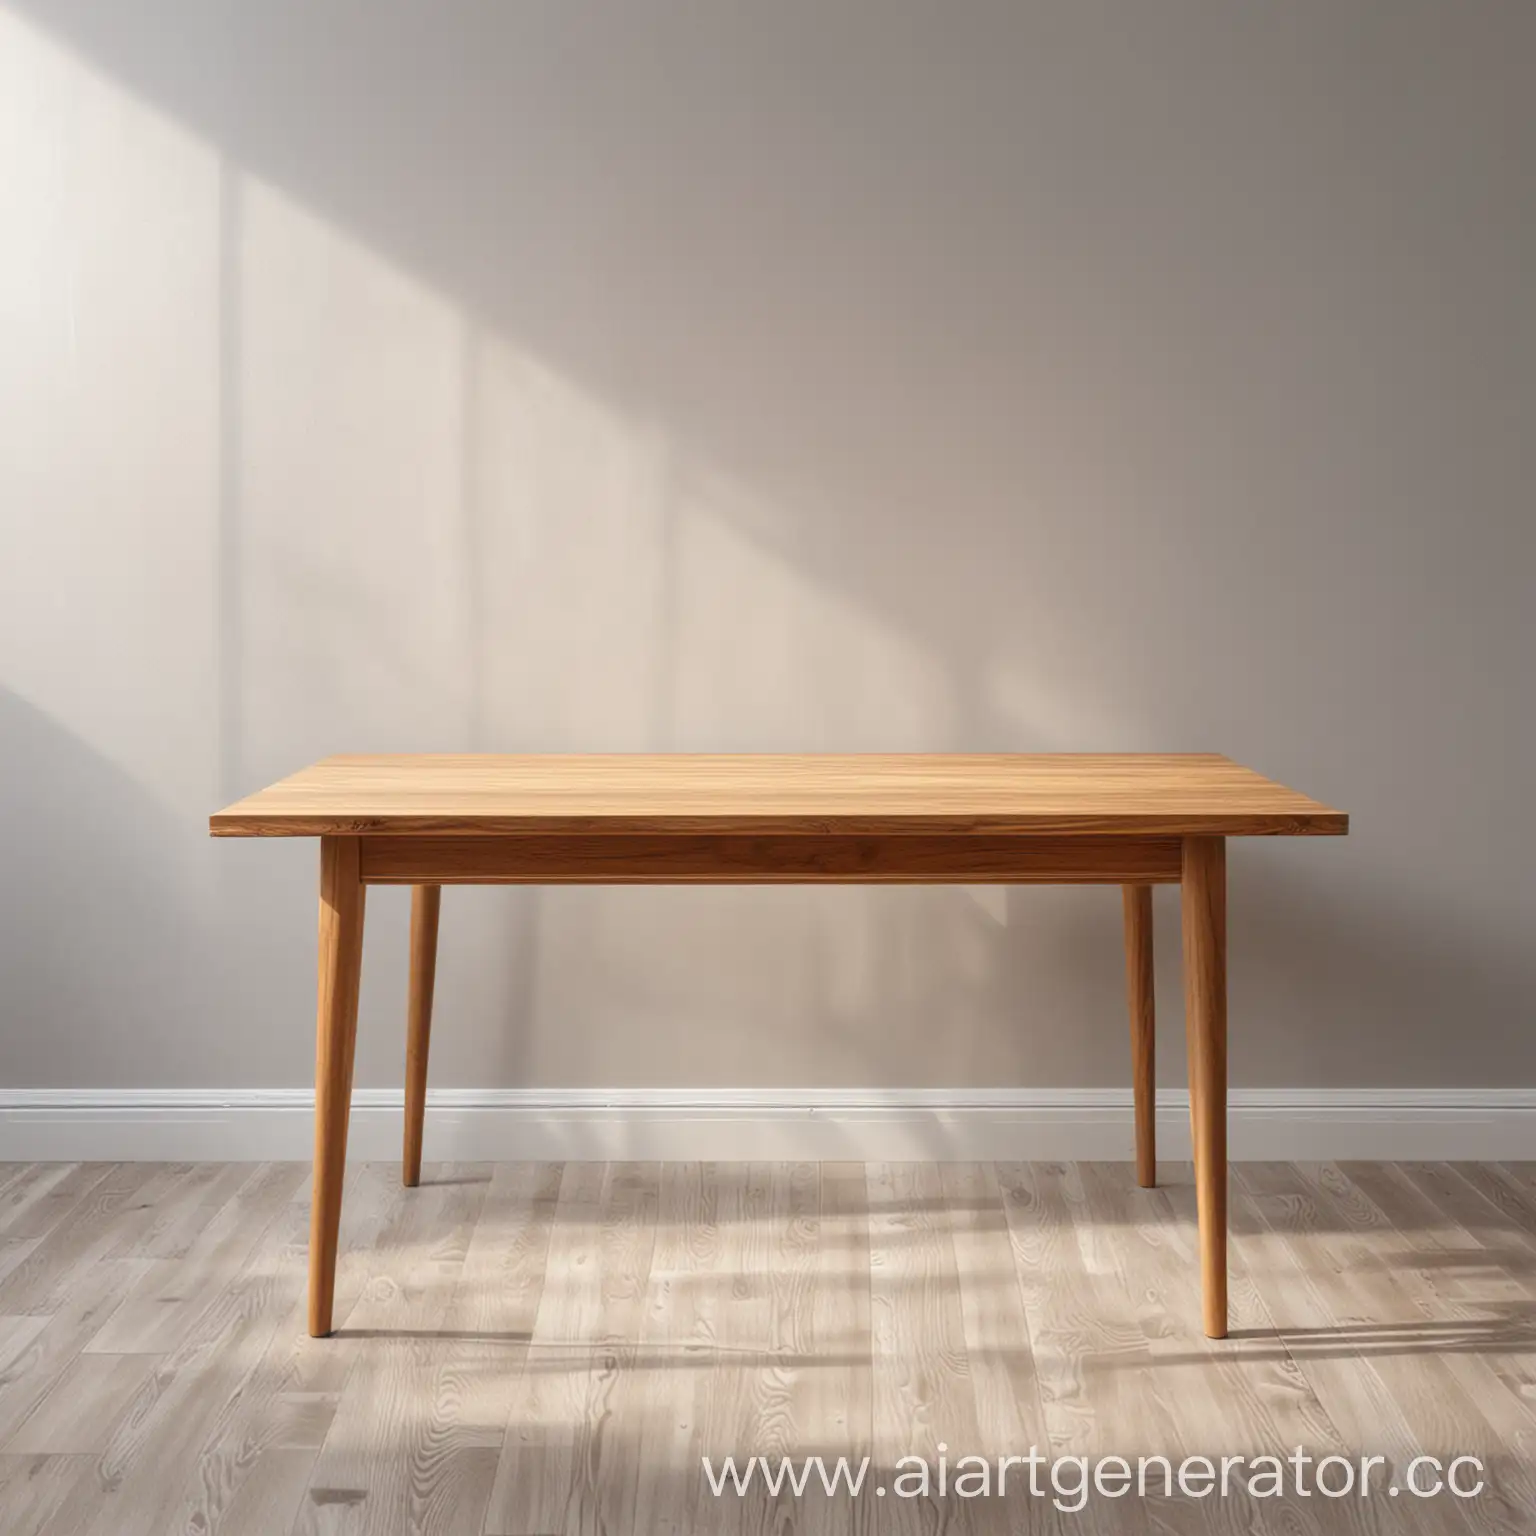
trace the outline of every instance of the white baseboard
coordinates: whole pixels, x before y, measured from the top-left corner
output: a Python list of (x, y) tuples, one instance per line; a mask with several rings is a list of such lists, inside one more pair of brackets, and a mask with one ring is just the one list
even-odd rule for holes
[[(1132, 1156), (1132, 1115), (1129, 1089), (1020, 1089), (987, 1090), (436, 1090), (429, 1095), (424, 1152), (432, 1160), (1057, 1159), (1127, 1160)], [(43, 1090), (0, 1090), (0, 1160), (306, 1160), (312, 1152), (311, 1090)], [(1230, 1151), (1236, 1159), (1508, 1160), (1536, 1158), (1536, 1089), (1233, 1089), (1229, 1102)], [(401, 1091), (362, 1089), (354, 1094), (349, 1151), (359, 1159), (398, 1158), (404, 1100)], [(1159, 1154), (1171, 1162), (1189, 1157), (1188, 1102), (1184, 1091), (1163, 1090), (1158, 1095)]]

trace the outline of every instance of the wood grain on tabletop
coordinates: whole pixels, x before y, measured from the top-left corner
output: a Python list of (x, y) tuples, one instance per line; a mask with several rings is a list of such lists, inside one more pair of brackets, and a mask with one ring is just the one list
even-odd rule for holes
[(224, 836), (296, 836), (369, 833), (616, 832), (946, 833), (1339, 834), (1348, 830), (1345, 814), (1216, 754), (722, 755), (398, 755), (329, 757), (212, 815), (209, 830)]

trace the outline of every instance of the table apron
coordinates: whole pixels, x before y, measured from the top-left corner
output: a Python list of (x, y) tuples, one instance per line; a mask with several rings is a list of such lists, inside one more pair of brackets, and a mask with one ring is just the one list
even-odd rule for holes
[(1183, 840), (1168, 836), (932, 834), (598, 834), (416, 835), (370, 834), (359, 837), (361, 880), (366, 884), (408, 884), (931, 883), (1151, 884), (1179, 882)]

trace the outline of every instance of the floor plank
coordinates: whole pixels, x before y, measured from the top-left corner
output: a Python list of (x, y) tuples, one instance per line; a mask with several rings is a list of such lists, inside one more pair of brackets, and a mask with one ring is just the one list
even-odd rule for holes
[(59, 1310), (79, 1277), (111, 1255), (111, 1251), (130, 1243), (152, 1222), (159, 1207), (193, 1171), (185, 1165), (124, 1164), (112, 1166), (87, 1178), (88, 1187), (69, 1203), (62, 1216), (50, 1222), (44, 1235), (23, 1261), (0, 1282), (0, 1313), (50, 1313)]
[(301, 1206), (281, 1203), (240, 1266), (210, 1305), (200, 1312), (125, 1409), (96, 1463), (96, 1489), (64, 1504), (56, 1518), (60, 1530), (87, 1536), (156, 1536), (172, 1527), (189, 1482), (202, 1474), (210, 1430), (240, 1395), (283, 1321), (290, 1315), (302, 1283), (306, 1211)]
[(6, 1454), (101, 1454), (115, 1423), (161, 1364), (162, 1356), (154, 1354), (81, 1355), (75, 1357), (2, 1448)]
[(582, 1530), (624, 1531), (634, 1529), (640, 1438), (646, 1407), (641, 1384), (646, 1365), (637, 1347), (654, 1253), (660, 1170), (656, 1163), (610, 1164), (605, 1185), (600, 1250), (601, 1278), (601, 1316), (589, 1353), (585, 1412), (577, 1445), (575, 1488), (566, 1523)]
[(113, 1170), (112, 1164), (51, 1164), (11, 1165), (13, 1172), (0, 1196), (0, 1236), (14, 1240), (43, 1237)]
[(641, 1349), (649, 1367), (641, 1390), (644, 1407), (635, 1495), (636, 1529), (673, 1534), (713, 1529), (720, 1513), (705, 1493), (698, 1472), (705, 1450), (707, 1379), (715, 1365), (722, 1323), (717, 1275), (723, 1265), (720, 1168), (712, 1163), (673, 1163), (660, 1168), (657, 1227), (640, 1335)]
[[(305, 1176), (292, 1165), (274, 1164), (243, 1171), (242, 1180), (215, 1180), (206, 1189), (193, 1178), (170, 1205), (181, 1208), (167, 1223), (151, 1223), (138, 1240), (125, 1245), (130, 1253), (151, 1257), (143, 1276), (85, 1348), (91, 1353), (165, 1353), (175, 1346), (224, 1292)], [(202, 1226), (194, 1237), (187, 1230), (188, 1224)], [(172, 1256), (157, 1256), (165, 1247), (173, 1250)]]
[[(274, 1248), (271, 1259), (278, 1300), (286, 1299), (289, 1312), (273, 1333), (250, 1375), (214, 1418), (194, 1467), (184, 1481), (182, 1504), (169, 1528), (178, 1531), (289, 1529), (308, 1488), (312, 1469), (359, 1354), (308, 1337), (305, 1283), (307, 1268), (307, 1210), (300, 1205), (288, 1219), (289, 1249)], [(345, 1320), (373, 1274), (390, 1268), (390, 1256), (378, 1246), (391, 1215), (404, 1200), (397, 1164), (360, 1164), (348, 1168), (334, 1314)], [(291, 1509), (286, 1522), (278, 1520), (279, 1508)]]
[[(1284, 1307), (1276, 1306), (1276, 1324), (1285, 1347), (1294, 1357), (1349, 1445), (1367, 1445), (1388, 1457), (1393, 1474), (1399, 1474), (1418, 1456), (1480, 1455), (1487, 1466), (1501, 1466), (1500, 1486), (1491, 1486), (1483, 1499), (1454, 1511), (1461, 1530), (1488, 1531), (1519, 1528), (1516, 1499), (1529, 1479), (1496, 1443), (1474, 1397), (1459, 1380), (1452, 1355), (1437, 1348), (1431, 1317), (1420, 1305), (1398, 1259), (1404, 1238), (1362, 1194), (1335, 1170), (1321, 1165), (1243, 1164), (1237, 1174), (1263, 1220), (1291, 1251), (1293, 1272), (1305, 1277), (1311, 1321), (1299, 1327)], [(1385, 1529), (1439, 1531), (1452, 1516), (1451, 1507), (1398, 1499)]]
[(332, 1348), (361, 1350), (329, 1425), (295, 1529), (310, 1536), (360, 1532), (372, 1536), (420, 1528), (430, 1509), (437, 1528), (448, 1530), (479, 1526), (494, 1469), (496, 1451), (459, 1436), (459, 1426), (434, 1416), (438, 1381), (449, 1342), (442, 1334), (492, 1176), (485, 1164), (438, 1164), (395, 1206), (396, 1222), (380, 1240), (392, 1262), (374, 1275), (332, 1339)]
[[(333, 1339), (304, 1333), (308, 1173), (296, 1165), (8, 1165), (0, 1168), (0, 1531), (6, 1536), (203, 1536), (417, 1532), (485, 1536), (659, 1532), (730, 1536), (1155, 1530), (1171, 1536), (1523, 1532), (1536, 1499), (1536, 1168), (1526, 1165), (1244, 1164), (1233, 1167), (1232, 1337), (1213, 1343), (1199, 1332), (1196, 1230), (1187, 1168), (1165, 1164), (1163, 1188), (1139, 1190), (1127, 1164), (429, 1165), (420, 1189), (402, 1190), (396, 1164), (355, 1165), (348, 1171)], [(1030, 1495), (1020, 1467), (1007, 1498), (894, 1497), (894, 1479), (911, 1461), (1025, 1455), (1036, 1444), (1048, 1455), (1382, 1454), (1396, 1473), (1418, 1454), (1481, 1456), (1489, 1487), (1478, 1500), (1288, 1499), (1199, 1499), (1096, 1500), (1074, 1515)], [(700, 1476), (704, 1456), (871, 1458), (863, 1496), (781, 1486), (715, 1497)]]
[(945, 1502), (935, 1486), (927, 1496), (902, 1497), (895, 1490), (911, 1486), (903, 1458), (920, 1457), (936, 1467), (941, 1454), (981, 1444), (956, 1261), (939, 1166), (926, 1163), (872, 1164), (867, 1173), (871, 1296), (874, 1475), (889, 1491), (881, 1507), (878, 1529), (915, 1532), (952, 1522), (956, 1530), (974, 1530), (977, 1516), (971, 1504)]
[(594, 1336), (601, 1311), (602, 1208), (606, 1169), (601, 1163), (572, 1163), (563, 1167), (547, 1252), (547, 1271), (509, 1414), (499, 1465), (485, 1520), (485, 1532), (519, 1536), (564, 1531), (576, 1479), (576, 1443), (584, 1415), (587, 1378), (587, 1341)]
[(94, 1459), (88, 1455), (0, 1455), (0, 1512), (3, 1516), (5, 1536), (36, 1536), (47, 1527), (70, 1494), (88, 1483), (93, 1475)]
[(54, 1313), (25, 1314), (19, 1318), (0, 1318), (0, 1445), (4, 1445), (33, 1413), (141, 1277), (148, 1262), (123, 1260), (83, 1266), (58, 1297)]

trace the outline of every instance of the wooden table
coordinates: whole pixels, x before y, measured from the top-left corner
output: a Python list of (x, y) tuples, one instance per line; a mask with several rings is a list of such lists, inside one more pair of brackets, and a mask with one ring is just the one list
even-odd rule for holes
[(309, 1333), (329, 1334), (351, 1093), (366, 887), (372, 883), (413, 886), (403, 1181), (418, 1183), (440, 896), (443, 884), (564, 883), (1093, 883), (1123, 887), (1138, 1174), (1144, 1187), (1155, 1183), (1152, 884), (1181, 883), (1187, 1038), (1205, 1330), (1214, 1339), (1227, 1334), (1226, 983), (1225, 845), (1229, 836), (1344, 834), (1347, 816), (1217, 755), (1060, 755), (662, 756), (339, 756), (326, 759), (210, 817), (214, 836), (320, 837), (320, 882), (315, 1151), (309, 1274)]

